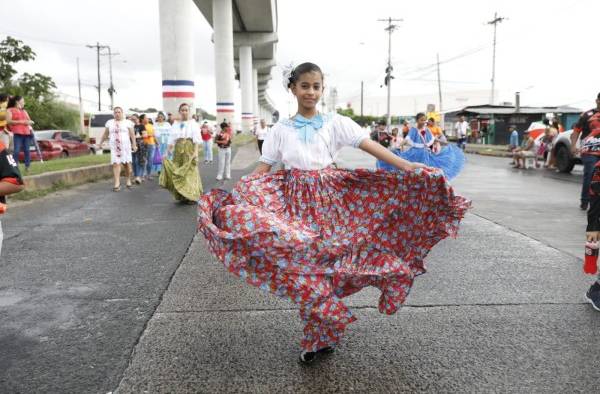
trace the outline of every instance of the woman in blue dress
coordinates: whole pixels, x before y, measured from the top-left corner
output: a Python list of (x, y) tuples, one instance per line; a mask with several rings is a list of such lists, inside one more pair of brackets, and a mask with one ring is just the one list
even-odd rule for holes
[[(442, 146), (441, 142), (436, 138), (426, 126), (426, 115), (419, 112), (416, 116), (416, 127), (412, 127), (403, 142), (403, 145), (408, 145), (409, 149), (405, 151), (398, 149), (392, 150), (395, 154), (408, 161), (422, 163), (430, 167), (442, 169), (447, 179), (454, 179), (462, 169), (466, 160), (463, 151), (451, 145)], [(394, 170), (396, 169), (383, 161), (377, 160), (377, 169)]]

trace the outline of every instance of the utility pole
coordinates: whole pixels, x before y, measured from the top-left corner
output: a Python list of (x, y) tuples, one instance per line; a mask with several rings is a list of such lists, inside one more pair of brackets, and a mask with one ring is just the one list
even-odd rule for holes
[(97, 52), (97, 77), (98, 83), (97, 87), (98, 95), (98, 111), (101, 111), (101, 83), (100, 62), (100, 49), (104, 47), (99, 44), (97, 41), (96, 45), (87, 45), (85, 46), (92, 49), (95, 48)]
[(494, 106), (495, 98), (495, 74), (496, 52), (496, 38), (497, 24), (508, 18), (502, 17), (497, 17), (497, 11), (494, 15), (494, 19), (486, 23), (494, 26), (493, 43), (493, 61), (492, 68), (491, 89), (491, 93), (490, 104)]
[(361, 81), (361, 88), (360, 109), (360, 113), (361, 117), (363, 117), (363, 113), (364, 95), (364, 81)]
[(119, 53), (112, 53), (111, 50), (110, 46), (105, 46), (104, 48), (108, 49), (108, 54), (104, 55), (109, 57), (109, 74), (110, 84), (108, 90), (108, 91), (110, 98), (110, 109), (112, 110), (114, 106), (114, 94), (116, 91), (114, 88), (113, 82), (112, 69), (112, 57), (117, 55), (118, 57)]
[(79, 102), (80, 124), (80, 134), (84, 134), (84, 115), (82, 98), (81, 91), (81, 85), (80, 72), (79, 59), (77, 56), (77, 70), (78, 90)]
[(386, 19), (378, 19), (378, 21), (387, 22), (388, 26), (384, 30), (388, 31), (389, 36), (388, 41), (388, 63), (386, 68), (386, 72), (385, 83), (387, 87), (387, 121), (388, 129), (391, 125), (391, 79), (394, 77), (391, 75), (393, 68), (391, 62), (391, 39), (393, 31), (399, 26), (392, 23), (393, 22), (400, 22), (404, 20), (400, 19), (394, 19), (389, 17)]
[(442, 114), (442, 96), (441, 83), (440, 70), (440, 66), (439, 53), (436, 54), (437, 58), (437, 74), (438, 86), (439, 104), (438, 113), (439, 111), (441, 123), (440, 126), (443, 130), (445, 125), (444, 124), (444, 117)]

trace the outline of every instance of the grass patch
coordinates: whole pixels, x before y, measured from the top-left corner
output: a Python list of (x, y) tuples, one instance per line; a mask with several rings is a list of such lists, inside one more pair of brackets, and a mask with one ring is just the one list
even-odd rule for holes
[(110, 154), (104, 154), (102, 155), (86, 155), (70, 158), (59, 158), (43, 162), (36, 161), (31, 163), (28, 174), (25, 174), (25, 169), (23, 164), (19, 163), (19, 169), (22, 175), (38, 175), (44, 173), (64, 170), (89, 166), (103, 164), (110, 164)]
[(31, 191), (29, 190), (24, 190), (18, 193), (9, 196), (9, 201), (26, 201), (45, 196), (52, 193), (62, 190), (67, 189), (75, 185), (69, 185), (61, 181), (60, 181), (53, 184), (51, 188)]
[(232, 144), (234, 146), (240, 146), (256, 141), (256, 137), (251, 134), (243, 133), (241, 134), (237, 134), (233, 137)]

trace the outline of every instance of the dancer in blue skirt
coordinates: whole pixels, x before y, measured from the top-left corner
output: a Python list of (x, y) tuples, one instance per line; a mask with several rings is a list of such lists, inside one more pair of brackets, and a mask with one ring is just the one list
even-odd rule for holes
[[(422, 163), (430, 167), (442, 169), (447, 179), (451, 179), (457, 176), (462, 169), (466, 160), (463, 151), (452, 145), (448, 145), (442, 146), (441, 141), (434, 137), (430, 130), (426, 126), (426, 116), (423, 112), (416, 115), (416, 127), (412, 127), (403, 142), (403, 145), (408, 145), (409, 149), (405, 151), (396, 148), (393, 152), (402, 158), (409, 161)], [(394, 167), (378, 159), (376, 168), (388, 170), (396, 170)]]

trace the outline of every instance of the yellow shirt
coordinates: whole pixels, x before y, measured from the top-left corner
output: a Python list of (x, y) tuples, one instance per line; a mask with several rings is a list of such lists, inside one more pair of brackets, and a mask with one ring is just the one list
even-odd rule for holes
[(155, 145), (156, 143), (154, 135), (155, 135), (153, 125), (149, 123), (145, 125), (145, 128), (147, 136), (143, 139), (145, 144), (148, 145)]
[(442, 132), (441, 127), (437, 126), (430, 126), (432, 127), (428, 127), (434, 137), (438, 137), (442, 135)]
[(7, 108), (7, 102), (5, 102), (0, 104), (0, 130), (4, 130), (6, 128), (7, 124), (6, 116)]

